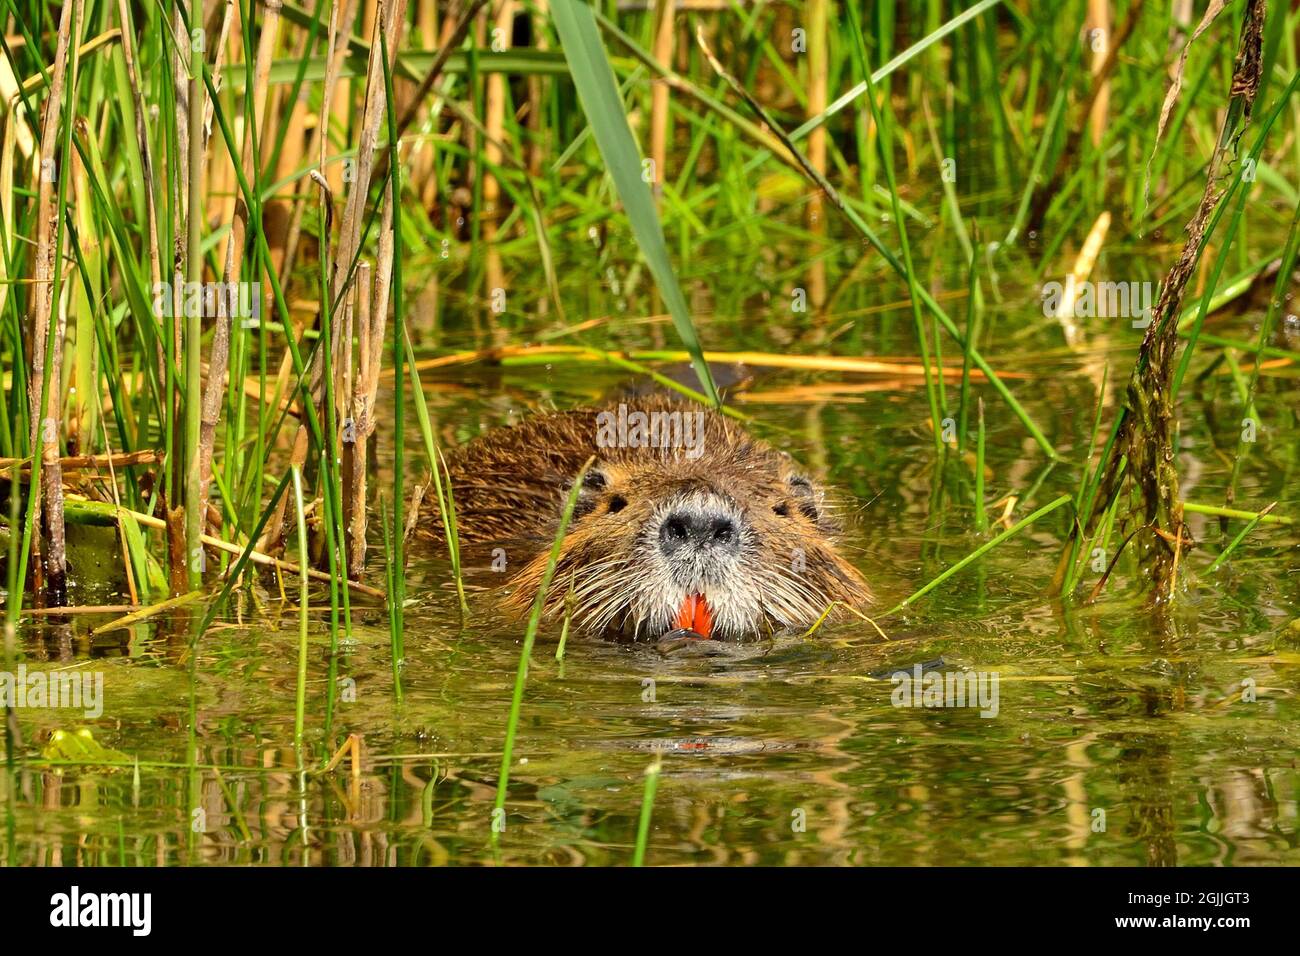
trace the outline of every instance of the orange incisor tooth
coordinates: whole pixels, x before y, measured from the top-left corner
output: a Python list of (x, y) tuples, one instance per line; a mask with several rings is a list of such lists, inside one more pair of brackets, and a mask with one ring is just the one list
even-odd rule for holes
[(679, 629), (688, 629), (705, 638), (710, 638), (712, 630), (712, 616), (710, 607), (703, 595), (691, 594), (686, 597), (677, 615), (676, 624)]

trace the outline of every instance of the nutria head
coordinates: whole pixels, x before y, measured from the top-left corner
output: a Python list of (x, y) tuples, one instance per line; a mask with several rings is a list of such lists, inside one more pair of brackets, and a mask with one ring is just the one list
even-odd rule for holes
[[(834, 601), (860, 608), (871, 601), (869, 588), (857, 570), (840, 556), (833, 543), (840, 526), (826, 495), (784, 454), (747, 435), (738, 425), (721, 414), (671, 402), (640, 399), (634, 409), (556, 413), (546, 427), (516, 426), (516, 437), (574, 435), (581, 455), (566, 492), (587, 455), (597, 456), (584, 478), (546, 598), (547, 614), (561, 616), (571, 590), (572, 626), (587, 632), (634, 639), (656, 638), (679, 627), (710, 637), (743, 638), (810, 628)], [(550, 548), (544, 548), (513, 578), (506, 604), (525, 613), (534, 600), (547, 564)], [(555, 446), (546, 450), (545, 465), (556, 465)], [(655, 431), (655, 414), (683, 416), (659, 420), (662, 433)], [(636, 412), (648, 426), (636, 432)]]

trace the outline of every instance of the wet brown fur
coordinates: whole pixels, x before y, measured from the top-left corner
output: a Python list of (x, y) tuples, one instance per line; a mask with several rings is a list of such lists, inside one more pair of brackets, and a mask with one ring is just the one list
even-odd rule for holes
[[(744, 514), (752, 573), (746, 577), (744, 600), (762, 602), (760, 630), (807, 628), (833, 601), (860, 608), (871, 602), (870, 590), (859, 572), (839, 555), (834, 544), (839, 527), (824, 494), (805, 477), (789, 456), (748, 435), (735, 421), (712, 411), (704, 412), (702, 454), (693, 461), (683, 448), (597, 447), (597, 416), (601, 408), (539, 414), (476, 439), (453, 455), (449, 462), (460, 539), (468, 545), (487, 544), (502, 547), (511, 563), (523, 551), (523, 569), (511, 577), (504, 605), (521, 614), (531, 606), (545, 570), (548, 554), (572, 481), (590, 455), (597, 458), (582, 489), (545, 604), (549, 615), (562, 614), (568, 589), (575, 588), (577, 627), (635, 637), (663, 633), (662, 609), (642, 629), (633, 610), (614, 606), (644, 576), (645, 530), (656, 509), (674, 496), (708, 492), (732, 502)], [(664, 398), (628, 399), (628, 410), (694, 413), (701, 407)]]

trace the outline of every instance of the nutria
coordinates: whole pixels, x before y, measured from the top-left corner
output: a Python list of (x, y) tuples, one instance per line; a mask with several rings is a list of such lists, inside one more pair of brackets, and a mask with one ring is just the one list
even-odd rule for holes
[(546, 601), (548, 615), (562, 615), (572, 588), (572, 627), (585, 632), (629, 639), (656, 639), (677, 627), (704, 637), (742, 638), (811, 627), (833, 602), (861, 608), (872, 600), (863, 576), (837, 552), (833, 542), (839, 527), (825, 494), (785, 454), (748, 435), (733, 419), (698, 405), (661, 397), (640, 397), (606, 408), (543, 413), (476, 439), (457, 452), (449, 462), (460, 539), (468, 545), (489, 544), (512, 563), (523, 548), (524, 566), (508, 580), (504, 604), (514, 612), (525, 613), (536, 597), (571, 484), (589, 457), (596, 456), (584, 479)]

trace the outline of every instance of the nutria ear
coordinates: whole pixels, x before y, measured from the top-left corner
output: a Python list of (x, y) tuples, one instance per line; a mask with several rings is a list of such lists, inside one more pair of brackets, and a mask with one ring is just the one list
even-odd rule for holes
[(796, 473), (789, 476), (788, 483), (799, 509), (810, 521), (817, 522), (821, 519), (821, 507), (822, 493), (814, 486), (811, 480), (802, 474)]

